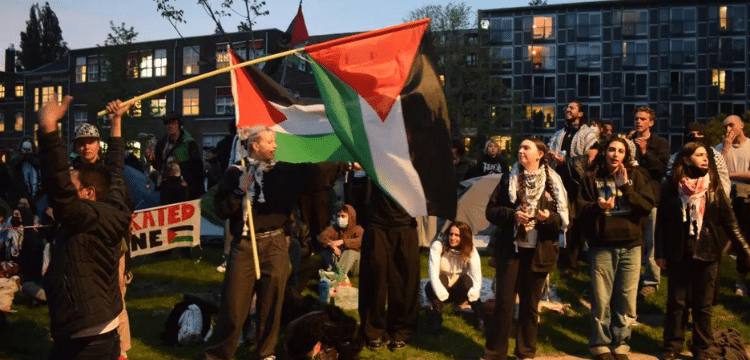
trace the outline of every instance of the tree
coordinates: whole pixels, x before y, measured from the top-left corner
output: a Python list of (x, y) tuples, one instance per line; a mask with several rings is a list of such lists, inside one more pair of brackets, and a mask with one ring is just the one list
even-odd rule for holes
[(404, 21), (411, 21), (429, 17), (431, 21), (429, 30), (425, 36), (425, 41), (431, 42), (439, 72), (444, 75), (444, 87), (451, 123), (451, 130), (454, 135), (460, 134), (462, 129), (475, 129), (481, 140), (485, 135), (500, 133), (502, 126), (507, 133), (507, 127), (499, 121), (500, 109), (511, 109), (511, 113), (502, 114), (512, 119), (513, 100), (507, 90), (497, 78), (492, 76), (487, 58), (481, 55), (483, 50), (476, 39), (476, 13), (464, 2), (450, 2), (445, 5), (425, 5), (409, 12)]
[[(237, 2), (244, 5), (244, 12), (235, 8), (234, 0), (222, 0), (217, 9), (209, 0), (198, 0), (198, 4), (203, 8), (206, 13), (216, 25), (215, 33), (223, 35), (231, 46), (232, 42), (229, 36), (225, 31), (221, 21), (225, 17), (231, 17), (233, 13), (244, 18), (237, 27), (239, 31), (249, 33), (251, 38), (253, 37), (252, 26), (256, 23), (255, 19), (260, 16), (265, 16), (270, 14), (269, 10), (262, 10), (266, 3), (265, 1), (253, 0), (241, 0)], [(184, 38), (180, 32), (177, 25), (180, 23), (188, 23), (184, 18), (184, 10), (177, 8), (170, 3), (176, 0), (154, 0), (157, 5), (157, 9), (162, 17), (168, 20), (181, 38)], [(253, 53), (252, 56), (256, 56), (255, 49), (255, 42), (251, 42), (250, 46)]]
[(60, 58), (67, 50), (67, 44), (63, 41), (62, 32), (57, 17), (50, 7), (49, 3), (45, 3), (44, 7), (40, 7), (38, 3), (31, 6), (29, 20), (25, 23), (27, 24), (26, 31), (20, 33), (21, 38), (19, 60), (21, 67), (26, 70), (32, 70)]
[(529, 2), (529, 6), (543, 6), (548, 5), (547, 2), (547, 0), (532, 0)]

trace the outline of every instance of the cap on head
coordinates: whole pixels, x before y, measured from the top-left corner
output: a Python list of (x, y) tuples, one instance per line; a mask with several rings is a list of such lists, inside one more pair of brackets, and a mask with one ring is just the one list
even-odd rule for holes
[(693, 132), (698, 132), (701, 134), (705, 134), (705, 126), (702, 124), (698, 122), (692, 122), (688, 124), (686, 129), (686, 133), (689, 134)]
[(100, 135), (98, 129), (94, 126), (88, 123), (84, 123), (79, 125), (75, 128), (75, 140), (86, 138), (95, 138), (99, 139)]
[(179, 113), (175, 112), (170, 112), (163, 118), (163, 122), (165, 125), (172, 121), (176, 120), (179, 124), (181, 127), (182, 123), (182, 119)]

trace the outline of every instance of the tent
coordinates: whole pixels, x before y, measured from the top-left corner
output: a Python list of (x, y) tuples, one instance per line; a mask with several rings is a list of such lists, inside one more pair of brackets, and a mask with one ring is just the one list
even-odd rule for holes
[[(489, 242), (489, 238), (496, 228), (494, 225), (490, 224), (485, 215), (486, 206), (492, 193), (499, 183), (502, 174), (492, 174), (484, 176), (478, 177), (465, 180), (460, 183), (458, 191), (458, 200), (457, 205), (456, 220), (464, 222), (470, 226), (474, 233), (475, 246), (479, 249), (485, 248)], [(447, 228), (447, 221), (438, 226), (442, 233)]]

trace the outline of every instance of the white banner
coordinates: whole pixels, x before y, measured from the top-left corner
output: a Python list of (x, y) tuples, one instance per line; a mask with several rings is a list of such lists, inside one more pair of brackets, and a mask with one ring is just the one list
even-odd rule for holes
[(200, 245), (200, 226), (201, 218), (200, 199), (137, 211), (133, 213), (132, 223), (133, 231), (130, 244), (132, 257), (163, 251), (179, 247), (188, 247)]

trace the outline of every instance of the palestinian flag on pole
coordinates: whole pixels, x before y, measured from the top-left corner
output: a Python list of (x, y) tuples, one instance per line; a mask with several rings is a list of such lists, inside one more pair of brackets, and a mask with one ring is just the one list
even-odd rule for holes
[(427, 57), (420, 53), (420, 44), (430, 19), (410, 23), (308, 46), (303, 48), (311, 60), (313, 70), (331, 126), (343, 145), (365, 169), (371, 179), (413, 216), (430, 214), (449, 219), (455, 218), (456, 198), (447, 106), (443, 90), (434, 67)]
[[(252, 66), (236, 69), (231, 72), (232, 91), (238, 128), (265, 125), (276, 131), (278, 147), (276, 154), (276, 160), (294, 163), (330, 161), (353, 161), (353, 158), (343, 146), (335, 134), (327, 118), (323, 104), (302, 104), (271, 78)], [(229, 50), (232, 65), (241, 62), (231, 50)]]
[(303, 43), (309, 39), (309, 36), (307, 31), (306, 26), (302, 12), (301, 1), (299, 4), (298, 12), (290, 24), (287, 30), (286, 29), (286, 33), (290, 38), (290, 46), (293, 47), (299, 44)]

